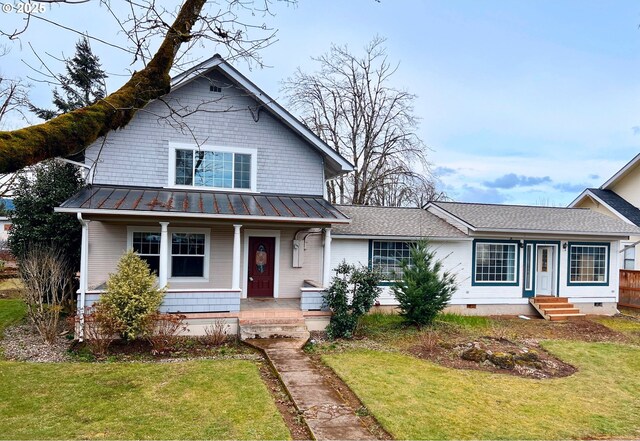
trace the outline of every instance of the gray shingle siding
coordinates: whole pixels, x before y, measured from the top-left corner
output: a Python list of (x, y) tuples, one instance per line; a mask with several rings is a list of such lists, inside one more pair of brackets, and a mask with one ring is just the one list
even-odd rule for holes
[(201, 109), (176, 122), (165, 118), (169, 112), (166, 104), (156, 100), (136, 114), (130, 124), (120, 130), (111, 132), (107, 137), (103, 148), (103, 139), (99, 139), (86, 150), (86, 161), (89, 165), (99, 158), (93, 183), (119, 185), (163, 187), (168, 186), (168, 155), (170, 142), (195, 145), (194, 137), (201, 143), (215, 146), (256, 148), (258, 153), (257, 190), (261, 192), (318, 195), (323, 195), (323, 161), (321, 155), (296, 134), (264, 110), (259, 112), (259, 121), (255, 122), (249, 108), (255, 108), (256, 102), (242, 91), (234, 87), (220, 73), (211, 76), (223, 89), (222, 93), (209, 92), (210, 81), (205, 78), (197, 79), (165, 96), (164, 100), (174, 108)]
[[(160, 312), (165, 313), (177, 313), (220, 312), (238, 312), (240, 309), (240, 293), (222, 293), (200, 292), (187, 292), (183, 293), (167, 293), (160, 308)], [(89, 308), (99, 300), (100, 294), (87, 294), (85, 298), (85, 307)], [(80, 307), (80, 299), (78, 296), (77, 306)]]

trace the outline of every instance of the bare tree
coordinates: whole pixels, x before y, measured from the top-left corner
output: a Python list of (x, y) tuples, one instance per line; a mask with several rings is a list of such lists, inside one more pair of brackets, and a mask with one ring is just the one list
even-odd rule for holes
[[(133, 73), (130, 80), (117, 90), (94, 104), (58, 116), (44, 123), (17, 130), (0, 132), (0, 173), (13, 172), (48, 158), (71, 155), (80, 152), (97, 139), (110, 131), (126, 126), (138, 110), (142, 108), (150, 101), (165, 95), (170, 89), (170, 70), (187, 67), (189, 49), (196, 45), (208, 45), (226, 49), (227, 58), (240, 57), (252, 59), (259, 62), (258, 51), (272, 42), (275, 33), (263, 23), (250, 23), (239, 18), (242, 11), (251, 17), (269, 13), (269, 0), (224, 0), (217, 2), (202, 0), (185, 0), (175, 13), (164, 8), (155, 0), (127, 0), (130, 11), (123, 17), (118, 17), (109, 0), (100, 0), (102, 4), (115, 19), (118, 27), (129, 37), (129, 47), (121, 47), (87, 33), (87, 38), (120, 48), (132, 56), (134, 62), (142, 63), (143, 68)], [(0, 30), (0, 34), (10, 39), (20, 38), (27, 31), (30, 21), (38, 19), (80, 34), (85, 34), (76, 29), (53, 22), (38, 14), (29, 14), (22, 25)], [(160, 37), (161, 42), (157, 50), (153, 51), (154, 43)], [(55, 75), (50, 72), (53, 83), (57, 85)], [(62, 0), (52, 0), (56, 3), (68, 3)]]
[(418, 121), (413, 112), (414, 94), (391, 86), (392, 78), (399, 66), (389, 63), (383, 38), (375, 37), (364, 49), (363, 56), (353, 55), (346, 46), (332, 45), (329, 52), (314, 59), (319, 65), (319, 70), (310, 74), (298, 69), (295, 74), (284, 82), (283, 87), (291, 106), (300, 113), (303, 120), (319, 137), (352, 162), (356, 169), (354, 173), (328, 182), (327, 188), (330, 201), (344, 203), (394, 205), (414, 205), (414, 193), (423, 193), (426, 187), (434, 187), (429, 174), (425, 145), (416, 133)]
[(27, 307), (27, 315), (34, 326), (45, 342), (52, 343), (55, 339), (59, 330), (59, 318), (64, 305), (70, 299), (73, 288), (72, 267), (63, 255), (58, 251), (52, 248), (34, 246), (26, 254), (19, 267), (21, 279), (24, 286), (23, 297)]

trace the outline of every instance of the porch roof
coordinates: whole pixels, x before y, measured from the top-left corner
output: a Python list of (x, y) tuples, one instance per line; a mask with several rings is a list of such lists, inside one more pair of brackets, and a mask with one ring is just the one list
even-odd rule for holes
[(172, 189), (102, 185), (92, 185), (84, 188), (55, 209), (59, 212), (148, 216), (230, 219), (250, 219), (270, 221), (283, 221), (311, 223), (349, 223), (350, 219), (321, 197), (315, 196), (272, 194), (258, 194), (195, 190), (189, 189)]

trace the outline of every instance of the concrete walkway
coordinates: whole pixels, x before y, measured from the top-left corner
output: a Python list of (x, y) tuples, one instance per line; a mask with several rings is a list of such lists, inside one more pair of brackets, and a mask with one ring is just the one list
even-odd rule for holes
[(323, 377), (315, 367), (310, 359), (301, 349), (307, 340), (305, 339), (252, 339), (245, 342), (263, 350), (274, 367), (298, 409), (303, 415), (307, 424), (316, 440), (372, 440), (376, 439), (365, 427), (353, 411), (330, 385), (326, 383)]

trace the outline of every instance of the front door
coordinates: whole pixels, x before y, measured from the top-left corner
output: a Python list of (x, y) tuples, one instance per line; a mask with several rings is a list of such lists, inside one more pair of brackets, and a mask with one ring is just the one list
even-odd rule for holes
[(248, 297), (273, 297), (274, 289), (274, 271), (275, 241), (275, 237), (249, 237), (249, 244), (247, 294)]
[(536, 278), (536, 295), (552, 295), (553, 291), (554, 247), (548, 246), (538, 246), (537, 251)]

